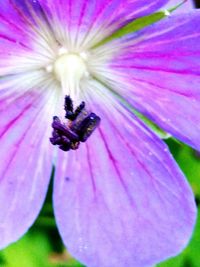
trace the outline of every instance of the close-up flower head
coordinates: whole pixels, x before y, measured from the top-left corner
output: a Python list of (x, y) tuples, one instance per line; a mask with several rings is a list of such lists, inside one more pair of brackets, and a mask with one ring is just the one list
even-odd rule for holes
[(56, 224), (63, 243), (71, 255), (86, 267), (151, 267), (178, 254), (188, 245), (196, 222), (197, 210), (193, 191), (180, 168), (173, 157), (165, 140), (172, 139), (179, 145), (183, 143), (193, 148), (199, 156), (200, 144), (200, 12), (191, 1), (163, 0), (1, 0), (0, 7), (0, 156), (0, 246), (2, 250), (22, 237), (35, 222), (43, 206), (51, 178), (53, 179), (52, 194), (52, 202)]

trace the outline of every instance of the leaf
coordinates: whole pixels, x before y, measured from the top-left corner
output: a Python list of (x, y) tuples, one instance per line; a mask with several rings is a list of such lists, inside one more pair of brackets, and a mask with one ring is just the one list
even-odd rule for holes
[(24, 236), (21, 240), (16, 243), (13, 244), (1, 252), (1, 256), (4, 260), (4, 264), (0, 266), (5, 267), (33, 267), (38, 266), (47, 267), (51, 266), (48, 263), (48, 257), (50, 249), (50, 246), (46, 237), (38, 232), (34, 232), (34, 234), (29, 233)]

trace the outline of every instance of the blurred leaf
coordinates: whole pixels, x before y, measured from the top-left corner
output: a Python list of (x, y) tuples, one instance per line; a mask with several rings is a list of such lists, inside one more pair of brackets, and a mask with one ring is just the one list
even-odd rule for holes
[(171, 137), (172, 136), (163, 130), (153, 122), (149, 119), (143, 115), (139, 112), (135, 110), (132, 108), (130, 108), (131, 111), (147, 125), (145, 126), (148, 126), (156, 135), (162, 139), (167, 139)]
[(188, 146), (173, 138), (169, 138), (171, 139), (165, 140), (169, 147), (175, 159), (184, 173), (190, 183), (192, 187), (196, 197), (200, 198), (200, 153), (194, 150)]
[(79, 263), (66, 252), (63, 246), (63, 252), (59, 253), (53, 251), (52, 249), (50, 240), (46, 234), (40, 231), (33, 230), (28, 233), (21, 239), (4, 250), (0, 252), (0, 267), (85, 267)]
[(185, 146), (180, 150), (180, 151), (177, 158), (177, 161), (188, 179), (192, 187), (195, 194), (195, 195), (200, 197), (200, 155), (189, 147)]
[(48, 257), (50, 249), (50, 245), (47, 238), (46, 238), (41, 234), (38, 232), (33, 233), (35, 234), (26, 234), (21, 240), (16, 243), (13, 244), (1, 252), (1, 255), (4, 260), (4, 264), (0, 265), (2, 267), (34, 267), (38, 266), (45, 267), (49, 267), (48, 261)]
[(59, 254), (55, 254), (55, 253), (50, 256), (50, 262), (52, 263), (52, 267), (54, 266), (55, 267), (85, 267), (79, 263), (73, 258), (72, 257), (67, 251), (63, 251), (65, 252)]

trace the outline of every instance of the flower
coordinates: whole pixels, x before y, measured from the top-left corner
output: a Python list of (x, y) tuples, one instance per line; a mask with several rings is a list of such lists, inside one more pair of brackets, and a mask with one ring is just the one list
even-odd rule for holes
[[(154, 12), (168, 2), (167, 0), (95, 0), (4, 0), (0, 7), (0, 70), (1, 74), (0, 101), (1, 116), (0, 125), (1, 146), (0, 185), (0, 248), (4, 247), (20, 238), (34, 222), (42, 206), (49, 182), (52, 164), (52, 160), (56, 159), (53, 199), (56, 221), (64, 243), (72, 254), (89, 267), (131, 266), (138, 267), (147, 267), (176, 254), (185, 247), (191, 235), (196, 217), (196, 210), (192, 192), (184, 176), (173, 159), (165, 143), (133, 113), (131, 107), (139, 111), (172, 135), (196, 149), (200, 149), (200, 117), (199, 68), (200, 18), (198, 10), (187, 14), (173, 15), (147, 27), (110, 40), (106, 38), (131, 21)], [(66, 152), (56, 149), (57, 155), (49, 140), (51, 133), (51, 122), (54, 115), (63, 116), (63, 103), (65, 95), (70, 95), (76, 106), (84, 99), (86, 106), (101, 117), (101, 124), (85, 144), (81, 144), (78, 150)]]

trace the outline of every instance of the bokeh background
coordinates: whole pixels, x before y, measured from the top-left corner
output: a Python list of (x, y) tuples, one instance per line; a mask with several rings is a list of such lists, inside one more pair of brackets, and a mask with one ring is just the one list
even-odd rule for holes
[[(11, 245), (4, 250), (0, 252), (0, 267), (85, 267), (73, 259), (64, 247), (57, 230), (54, 218), (52, 206), (52, 185), (51, 183), (49, 190), (44, 206), (37, 220), (25, 236), (24, 236), (17, 242)], [(172, 138), (166, 139), (166, 141), (174, 157), (185, 174), (193, 189), (198, 209), (200, 210), (200, 152), (195, 151), (187, 146)], [(200, 267), (200, 211), (199, 213), (196, 226), (192, 237), (188, 246), (181, 254), (156, 266), (159, 267)], [(200, 8), (200, 0), (194, 1), (194, 7)], [(52, 171), (52, 178), (53, 176), (53, 169)]]

